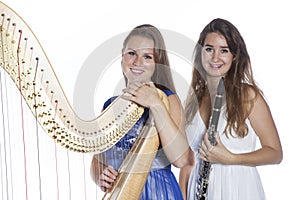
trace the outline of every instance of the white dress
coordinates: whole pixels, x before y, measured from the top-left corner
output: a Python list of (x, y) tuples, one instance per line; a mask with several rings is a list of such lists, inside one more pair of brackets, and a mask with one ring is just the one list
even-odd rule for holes
[[(210, 173), (208, 189), (208, 200), (266, 200), (261, 180), (256, 167), (252, 167), (239, 165), (232, 165), (212, 164), (212, 169)], [(198, 176), (198, 170), (200, 162), (200, 157), (196, 156), (198, 155), (199, 145), (204, 133), (206, 132), (206, 127), (200, 116), (199, 112), (197, 112), (191, 124), (187, 128), (187, 137), (190, 145), (195, 154), (196, 165), (195, 166), (191, 173), (188, 186), (188, 200), (195, 200), (195, 189)], [(222, 142), (228, 150), (234, 153), (242, 153), (251, 152), (256, 149), (256, 140), (257, 136), (251, 126), (249, 121), (246, 122), (249, 128), (249, 134), (244, 138), (235, 138), (231, 137), (227, 138), (224, 133), (219, 135)], [(218, 132), (222, 133), (225, 128), (226, 122), (224, 115), (225, 105), (222, 108), (218, 125)]]

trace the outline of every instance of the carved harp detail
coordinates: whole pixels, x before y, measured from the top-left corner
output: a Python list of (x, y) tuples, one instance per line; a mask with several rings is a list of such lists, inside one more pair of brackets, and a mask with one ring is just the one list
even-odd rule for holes
[(108, 149), (121, 139), (143, 114), (144, 109), (136, 104), (121, 98), (116, 99), (113, 103), (94, 120), (86, 121), (79, 118), (75, 113), (69, 103), (46, 55), (39, 42), (27, 24), (21, 18), (18, 14), (1, 2), (0, 3), (0, 66), (8, 73), (20, 92), (20, 93), (38, 122), (47, 134), (62, 146), (72, 151), (85, 153), (90, 152), (100, 153)]

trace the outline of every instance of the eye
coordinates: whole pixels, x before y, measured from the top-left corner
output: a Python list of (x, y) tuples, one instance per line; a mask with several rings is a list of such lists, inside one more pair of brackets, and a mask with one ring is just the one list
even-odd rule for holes
[(205, 47), (204, 50), (209, 53), (213, 52), (213, 48), (211, 47)]
[(153, 56), (149, 55), (145, 55), (145, 59), (153, 59)]
[(230, 52), (231, 51), (227, 48), (224, 48), (220, 50), (221, 54), (225, 54)]
[(136, 55), (137, 54), (133, 51), (129, 51), (126, 53), (132, 56)]

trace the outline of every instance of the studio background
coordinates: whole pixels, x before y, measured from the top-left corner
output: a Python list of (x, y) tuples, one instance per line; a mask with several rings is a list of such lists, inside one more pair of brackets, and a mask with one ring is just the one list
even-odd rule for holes
[[(83, 1), (57, 0), (48, 1), (30, 0), (3, 0), (3, 2), (17, 12), (30, 27), (41, 43), (68, 98), (82, 117), (91, 117), (100, 113), (101, 108), (105, 100), (119, 91), (123, 79), (120, 64), (120, 53), (107, 65), (103, 66), (103, 73), (96, 86), (96, 91), (94, 95), (94, 113), (85, 115), (84, 107), (78, 108), (74, 100), (78, 95), (77, 83), (81, 68), (85, 66), (87, 59), (96, 48), (139, 25), (146, 23), (152, 24), (164, 31), (168, 50), (168, 44), (175, 41), (166, 38), (171, 34), (181, 35), (186, 39), (182, 41), (196, 42), (202, 29), (213, 19), (218, 17), (226, 19), (233, 23), (240, 31), (246, 43), (252, 63), (254, 77), (263, 91), (271, 109), (282, 142), (284, 157), (281, 165), (274, 165), (258, 167), (268, 200), (295, 199), (298, 195), (298, 187), (294, 183), (300, 179), (299, 164), (299, 150), (298, 145), (300, 138), (299, 130), (297, 126), (299, 117), (299, 60), (300, 32), (298, 20), (300, 16), (296, 1), (288, 0), (282, 1), (237, 1), (231, 0), (201, 1), (197, 0), (177, 1), (140, 1), (136, 0), (128, 1), (97, 1), (87, 0)], [(175, 82), (180, 97), (183, 103), (191, 76), (191, 58), (193, 49), (186, 49), (186, 57), (171, 49), (170, 54), (170, 64), (176, 75)], [(84, 159), (86, 165), (84, 169), (88, 191), (95, 186), (89, 177), (89, 164), (91, 155), (87, 155)], [(121, 53), (122, 44), (111, 46)], [(71, 199), (84, 199), (79, 195)], [(173, 169), (177, 177), (179, 169)], [(106, 58), (105, 51), (100, 57)], [(2, 162), (1, 169), (3, 175), (4, 168)], [(4, 194), (2, 190), (2, 198), (6, 199)], [(189, 44), (179, 44), (184, 45), (189, 48)], [(75, 161), (74, 168), (78, 167)]]

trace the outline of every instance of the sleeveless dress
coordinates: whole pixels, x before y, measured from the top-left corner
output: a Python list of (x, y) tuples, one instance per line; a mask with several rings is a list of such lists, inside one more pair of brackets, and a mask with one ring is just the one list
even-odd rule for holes
[[(265, 200), (264, 190), (256, 167), (238, 165), (234, 165), (212, 164), (207, 193), (208, 191), (208, 200)], [(195, 155), (195, 160), (196, 164), (191, 173), (188, 185), (188, 200), (194, 200), (196, 192), (195, 188), (198, 176), (198, 170), (201, 159), (198, 155), (199, 145), (203, 136), (207, 129), (198, 111), (193, 120), (186, 130), (187, 135), (190, 147), (191, 147)], [(227, 138), (224, 134), (220, 134), (220, 138), (225, 147), (230, 151), (234, 153), (245, 153), (254, 151), (256, 147), (256, 139), (257, 137), (248, 119), (246, 122), (249, 129), (249, 134), (244, 138), (235, 138), (231, 136)], [(223, 105), (221, 112), (217, 130), (219, 133), (223, 133), (226, 125), (226, 119), (224, 114), (226, 109)]]
[[(178, 183), (175, 176), (171, 170), (171, 164), (167, 158), (161, 146), (160, 146), (158, 150), (147, 179), (145, 186), (141, 195), (141, 200), (183, 200), (182, 194)], [(130, 149), (133, 145), (142, 129), (149, 115), (149, 109), (146, 108), (142, 116), (138, 121), (126, 135), (111, 148), (103, 153), (105, 157), (114, 168), (117, 171), (128, 153)], [(113, 97), (104, 104), (104, 108), (105, 108), (117, 97)], [(175, 93), (168, 90), (162, 91), (168, 96)]]

